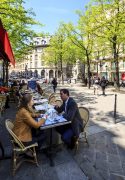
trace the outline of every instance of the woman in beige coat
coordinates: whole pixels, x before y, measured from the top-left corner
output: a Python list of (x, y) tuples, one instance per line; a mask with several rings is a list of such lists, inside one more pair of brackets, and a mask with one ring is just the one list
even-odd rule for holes
[(43, 118), (41, 118), (41, 120), (37, 122), (34, 118), (37, 118), (41, 115), (37, 113), (34, 113), (34, 111), (32, 107), (34, 103), (33, 100), (32, 95), (30, 94), (26, 94), (22, 97), (19, 109), (16, 115), (16, 119), (15, 119), (13, 131), (17, 136), (24, 144), (25, 145), (29, 145), (35, 142), (38, 142), (38, 146), (40, 147), (42, 143), (45, 138), (44, 134), (41, 130), (40, 133), (37, 135), (32, 133), (32, 129), (38, 129), (43, 123), (44, 125), (45, 119)]

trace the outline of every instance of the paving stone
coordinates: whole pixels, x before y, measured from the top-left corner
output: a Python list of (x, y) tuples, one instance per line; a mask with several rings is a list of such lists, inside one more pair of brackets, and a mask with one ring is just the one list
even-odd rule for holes
[(83, 153), (76, 153), (75, 157), (74, 155), (75, 162), (76, 160), (78, 164), (80, 164), (85, 161), (86, 161), (86, 159), (91, 162), (94, 162), (95, 158), (95, 152), (93, 150), (87, 149), (89, 150), (83, 150)]
[(125, 177), (115, 174), (110, 174), (110, 180), (125, 180)]
[(107, 154), (108, 158), (108, 162), (112, 162), (111, 163), (115, 162), (119, 162), (120, 160), (120, 159), (119, 155), (109, 154)]
[(98, 169), (97, 171), (100, 176), (101, 176), (103, 180), (109, 180), (110, 178), (110, 176), (109, 171), (106, 171)]
[(118, 154), (116, 145), (112, 144), (108, 144), (106, 147), (107, 153), (117, 155)]
[(119, 147), (118, 148), (119, 154), (121, 157), (125, 157), (125, 148)]
[(124, 175), (123, 174), (123, 170), (121, 165), (120, 162), (115, 162), (115, 161), (111, 163), (109, 161), (109, 169), (110, 173), (115, 173)]
[(59, 180), (77, 180), (75, 179), (80, 180), (87, 180), (86, 175), (85, 177), (84, 173), (74, 161), (70, 161), (70, 162), (65, 163), (55, 167), (56, 171), (56, 172), (58, 175)]
[(101, 160), (105, 160), (106, 162), (107, 158), (107, 154), (103, 152), (97, 151), (96, 154), (96, 159), (99, 160), (97, 159)]
[(82, 163), (80, 165), (81, 168), (85, 174), (85, 175), (89, 177), (89, 179), (96, 180), (102, 180), (103, 179), (96, 170), (92, 163), (86, 160), (87, 161), (85, 161)]
[(72, 161), (73, 158), (72, 157), (69, 153), (69, 151), (68, 153), (66, 149), (62, 149), (61, 151), (57, 152), (54, 158), (53, 158), (55, 166), (59, 165), (63, 163), (65, 163), (71, 161)]
[(122, 162), (123, 173), (125, 177), (125, 162)]
[(104, 171), (108, 171), (108, 162), (106, 160), (100, 159), (96, 159), (95, 166), (96, 169), (99, 169)]

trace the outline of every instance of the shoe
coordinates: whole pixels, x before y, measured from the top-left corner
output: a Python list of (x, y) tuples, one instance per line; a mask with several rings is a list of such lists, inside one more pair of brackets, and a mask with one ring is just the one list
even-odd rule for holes
[(71, 143), (69, 144), (67, 144), (67, 148), (70, 149), (74, 149), (76, 145), (77, 139), (74, 135), (71, 139)]

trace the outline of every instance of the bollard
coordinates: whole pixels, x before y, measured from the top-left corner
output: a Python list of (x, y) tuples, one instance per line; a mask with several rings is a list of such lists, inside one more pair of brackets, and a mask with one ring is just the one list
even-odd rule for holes
[(115, 94), (115, 98), (114, 107), (114, 112), (115, 124), (116, 122), (116, 113), (117, 101), (117, 94)]

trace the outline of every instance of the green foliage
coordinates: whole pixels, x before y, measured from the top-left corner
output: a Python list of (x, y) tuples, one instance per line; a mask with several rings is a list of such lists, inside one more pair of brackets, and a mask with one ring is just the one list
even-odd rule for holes
[(46, 50), (43, 57), (45, 59), (46, 63), (47, 64), (51, 63), (55, 64), (55, 66), (59, 65), (59, 67), (62, 63), (66, 62), (64, 63), (71, 63), (75, 62), (76, 58), (75, 55), (76, 57), (76, 50), (74, 46), (72, 45), (74, 44), (70, 44), (71, 42), (67, 37), (65, 34), (62, 24), (61, 23), (56, 33), (52, 36), (50, 41), (50, 45)]
[(16, 60), (20, 59), (25, 53), (26, 55), (31, 48), (32, 48), (31, 43), (34, 36), (36, 36), (36, 34), (31, 28), (32, 25), (38, 25), (42, 26), (41, 24), (34, 19), (35, 15), (31, 9), (26, 10), (24, 7), (24, 5), (25, 1), (21, 0), (1, 0), (0, 3), (0, 17), (3, 23), (4, 28), (6, 29), (9, 35), (9, 36)]

